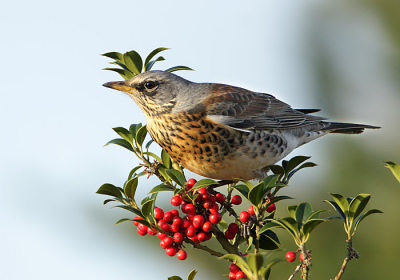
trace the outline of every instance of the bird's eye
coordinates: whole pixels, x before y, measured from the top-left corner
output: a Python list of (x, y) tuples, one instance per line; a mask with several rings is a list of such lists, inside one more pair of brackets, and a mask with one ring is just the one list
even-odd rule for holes
[(152, 90), (156, 88), (157, 87), (157, 83), (153, 81), (146, 81), (144, 85), (147, 90)]

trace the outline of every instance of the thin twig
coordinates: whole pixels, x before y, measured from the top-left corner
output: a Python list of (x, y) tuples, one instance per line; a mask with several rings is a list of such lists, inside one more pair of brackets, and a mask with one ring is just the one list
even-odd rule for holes
[(288, 280), (292, 280), (297, 273), (299, 272), (302, 265), (303, 264), (299, 264), (296, 268), (294, 272), (292, 273), (288, 279)]
[(351, 237), (348, 241), (347, 250), (348, 251), (347, 254), (346, 258), (345, 258), (341, 267), (338, 274), (337, 275), (334, 279), (335, 280), (339, 280), (342, 276), (344, 273), (346, 268), (349, 261), (355, 258), (356, 259), (360, 258), (358, 252), (354, 249)]

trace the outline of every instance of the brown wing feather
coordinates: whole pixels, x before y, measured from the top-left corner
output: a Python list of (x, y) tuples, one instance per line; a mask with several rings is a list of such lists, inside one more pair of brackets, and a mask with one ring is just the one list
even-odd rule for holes
[(234, 128), (243, 129), (260, 129), (264, 130), (273, 129), (290, 129), (307, 126), (319, 123), (323, 118), (310, 115), (301, 111), (293, 109), (287, 104), (277, 99), (273, 96), (268, 94), (254, 92), (244, 89), (227, 85), (215, 84), (212, 87), (210, 96), (203, 101), (206, 109), (207, 116), (216, 119), (217, 116), (224, 123)]

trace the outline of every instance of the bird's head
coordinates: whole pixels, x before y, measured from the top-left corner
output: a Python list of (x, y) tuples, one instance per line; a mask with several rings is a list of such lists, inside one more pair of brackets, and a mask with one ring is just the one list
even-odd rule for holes
[(171, 73), (163, 71), (148, 71), (135, 76), (129, 80), (117, 82), (110, 82), (103, 84), (103, 86), (115, 89), (126, 93), (135, 100), (147, 117), (171, 112), (180, 100), (178, 95), (183, 94), (187, 91), (189, 85), (193, 83)]

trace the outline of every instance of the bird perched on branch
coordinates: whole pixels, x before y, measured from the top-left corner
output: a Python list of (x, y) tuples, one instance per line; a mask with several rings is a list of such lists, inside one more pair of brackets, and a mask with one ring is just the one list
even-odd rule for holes
[(125, 92), (137, 103), (144, 113), (147, 121), (147, 128), (151, 136), (171, 157), (184, 167), (193, 172), (206, 177), (224, 180), (230, 180), (234, 178), (262, 180), (265, 176), (265, 167), (274, 164), (285, 157), (296, 148), (329, 133), (358, 134), (363, 132), (365, 128), (380, 128), (375, 126), (348, 123), (328, 122), (326, 118), (310, 115), (320, 110), (308, 109), (293, 109), (288, 105), (269, 94), (254, 92), (241, 88), (228, 85), (211, 83), (197, 83), (191, 82), (171, 73), (162, 71), (150, 71), (137, 75), (126, 81), (105, 83), (104, 86)]

